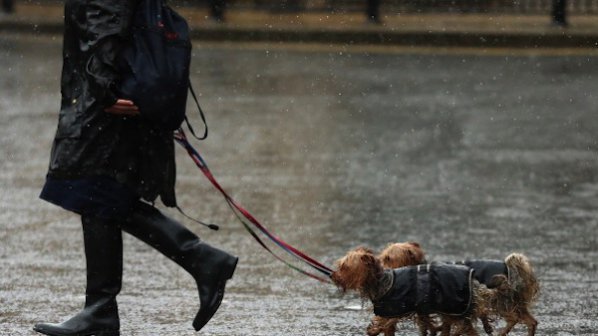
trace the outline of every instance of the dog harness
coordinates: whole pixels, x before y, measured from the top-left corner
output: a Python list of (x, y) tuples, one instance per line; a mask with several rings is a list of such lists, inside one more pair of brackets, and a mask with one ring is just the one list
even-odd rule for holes
[(403, 267), (397, 269), (385, 271), (385, 276), (392, 276), (392, 286), (379, 298), (372, 300), (375, 315), (383, 317), (403, 317), (413, 313), (426, 314), (438, 313), (449, 315), (461, 316), (470, 313), (472, 306), (473, 293), (472, 292), (473, 270), (466, 266), (442, 263), (432, 263), (423, 265)]
[(509, 279), (509, 272), (505, 262), (498, 260), (464, 260), (462, 261), (458, 261), (448, 262), (448, 264), (464, 265), (474, 269), (474, 278), (482, 284), (488, 284), (493, 276), (501, 274), (507, 276), (507, 279)]

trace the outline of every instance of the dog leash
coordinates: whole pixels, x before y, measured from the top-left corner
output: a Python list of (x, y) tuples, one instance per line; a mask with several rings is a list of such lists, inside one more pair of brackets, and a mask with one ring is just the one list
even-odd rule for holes
[[(328, 279), (333, 271), (329, 268), (289, 244), (266, 229), (256, 218), (233, 199), (221, 186), (215, 178), (204, 160), (199, 153), (189, 142), (184, 131), (180, 127), (174, 134), (175, 141), (184, 148), (196, 165), (217, 190), (222, 194), (232, 211), (245, 228), (258, 243), (266, 250), (276, 258), (292, 269), (310, 277), (325, 283), (331, 283)], [(269, 248), (251, 227), (251, 225), (255, 227), (278, 246), (291, 255), (326, 276), (324, 277), (311, 273), (291, 264), (275, 253)]]

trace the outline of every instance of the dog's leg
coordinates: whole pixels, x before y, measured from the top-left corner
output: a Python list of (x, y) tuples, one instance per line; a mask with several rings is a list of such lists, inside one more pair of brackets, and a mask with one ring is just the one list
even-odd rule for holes
[(369, 336), (376, 336), (382, 333), (386, 336), (394, 336), (396, 332), (396, 325), (399, 319), (395, 318), (386, 318), (375, 316), (371, 321), (367, 328), (366, 334)]
[(479, 336), (479, 335), (477, 331), (473, 325), (472, 320), (469, 318), (465, 318), (467, 319), (463, 319), (461, 323), (462, 323), (463, 326), (462, 331), (463, 334), (469, 336)]
[(523, 321), (523, 323), (527, 325), (528, 331), (528, 336), (534, 336), (538, 323), (537, 321), (526, 308), (523, 313), (522, 311), (521, 318)]
[(384, 330), (384, 336), (395, 336), (396, 330), (396, 325), (394, 324), (390, 324), (392, 325), (388, 325)]
[(437, 318), (434, 318), (430, 317), (430, 336), (437, 336), (435, 335), (442, 331), (442, 321), (437, 321)]
[(491, 323), (489, 322), (491, 321), (489, 317), (487, 315), (484, 315), (480, 316), (480, 321), (481, 319), (484, 330), (488, 335), (492, 335), (494, 329)]
[(499, 336), (506, 336), (513, 328), (517, 323), (519, 321), (515, 318), (505, 318), (507, 325), (500, 331)]
[(468, 335), (469, 329), (468, 331), (467, 321), (463, 319), (458, 319), (460, 320), (453, 320), (452, 324), (455, 328), (451, 327), (451, 331), (450, 335), (453, 336), (459, 336)]
[(375, 336), (379, 335), (382, 332), (381, 321), (383, 319), (377, 316), (374, 316), (371, 320), (371, 321), (366, 330), (366, 334), (369, 336)]
[(431, 323), (430, 318), (428, 315), (423, 315), (417, 314), (416, 317), (416, 324), (418, 325), (419, 333), (420, 331), (420, 336), (426, 336), (428, 335), (428, 331), (431, 327)]
[(447, 316), (441, 316), (441, 336), (451, 336), (451, 329), (452, 325), (456, 322), (453, 319)]
[(399, 320), (398, 318), (381, 318), (382, 329), (384, 333), (384, 336), (394, 336), (396, 332), (396, 326)]

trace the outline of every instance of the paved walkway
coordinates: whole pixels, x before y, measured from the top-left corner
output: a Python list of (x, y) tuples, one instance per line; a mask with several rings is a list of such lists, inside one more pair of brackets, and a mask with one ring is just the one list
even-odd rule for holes
[[(598, 47), (598, 15), (570, 16), (570, 27), (563, 29), (550, 26), (549, 15), (465, 14), (448, 13), (440, 14), (411, 14), (389, 13), (383, 17), (384, 24), (378, 25), (366, 23), (363, 13), (358, 12), (342, 13), (309, 12), (289, 13), (276, 13), (265, 11), (231, 9), (227, 13), (227, 21), (223, 23), (212, 22), (204, 8), (186, 7), (177, 10), (191, 23), (193, 38), (212, 41), (270, 41), (397, 45), (491, 47), (577, 47), (594, 48)], [(0, 31), (48, 33), (60, 33), (62, 29), (62, 17), (63, 7), (59, 4), (48, 4), (40, 5), (21, 3), (17, 5), (16, 14), (0, 16)]]

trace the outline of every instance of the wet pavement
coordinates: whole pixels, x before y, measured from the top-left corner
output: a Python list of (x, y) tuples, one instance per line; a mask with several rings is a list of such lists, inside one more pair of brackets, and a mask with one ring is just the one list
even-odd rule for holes
[[(436, 54), (408, 49), (353, 49), (210, 44), (195, 46), (192, 80), (198, 90), (211, 130), (210, 138), (197, 146), (225, 189), (276, 234), (329, 266), (349, 248), (363, 244), (379, 250), (388, 242), (414, 240), (423, 244), (429, 259), (502, 258), (514, 251), (526, 253), (535, 265), (543, 290), (534, 311), (539, 321), (538, 335), (598, 335), (598, 241), (598, 199), (597, 120), (598, 64), (597, 56), (512, 53), (483, 54), (472, 50)], [(79, 218), (36, 199), (44, 178), (59, 105), (60, 38), (25, 36), (0, 36), (0, 213), (0, 335), (34, 335), (30, 326), (39, 321), (57, 322), (79, 310), (83, 302), (84, 266)], [(220, 232), (212, 232), (188, 221), (183, 221), (207, 241), (242, 257), (220, 311), (200, 335), (362, 335), (371, 314), (354, 295), (341, 296), (335, 288), (302, 276), (270, 257), (238, 224), (219, 194), (212, 188), (182, 151), (178, 151), (178, 195), (181, 206), (194, 216), (221, 224)], [(119, 299), (123, 335), (196, 335), (190, 324), (198, 305), (193, 280), (170, 261), (131, 237), (125, 236), (124, 286)], [(405, 324), (406, 334), (417, 334), (412, 324)], [(524, 328), (518, 327), (512, 335), (524, 335)]]

